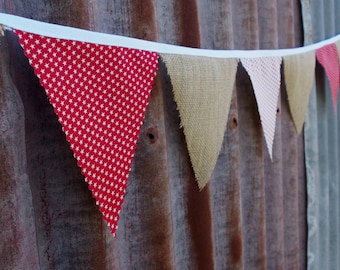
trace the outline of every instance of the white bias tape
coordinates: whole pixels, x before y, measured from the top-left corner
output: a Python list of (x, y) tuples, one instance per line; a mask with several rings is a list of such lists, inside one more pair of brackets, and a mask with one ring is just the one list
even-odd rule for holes
[(139, 39), (121, 36), (102, 33), (65, 26), (42, 22), (13, 15), (0, 13), (0, 22), (4, 27), (6, 29), (15, 29), (54, 38), (73, 40), (97, 44), (117, 46), (156, 52), (164, 54), (176, 54), (183, 55), (200, 56), (216, 58), (253, 58), (278, 56), (282, 57), (292, 55), (313, 51), (329, 44), (334, 43), (340, 40), (340, 34), (326, 40), (310, 45), (302, 47), (287, 49), (265, 50), (215, 50), (191, 48), (182, 46), (171, 45), (157, 42), (147, 41)]

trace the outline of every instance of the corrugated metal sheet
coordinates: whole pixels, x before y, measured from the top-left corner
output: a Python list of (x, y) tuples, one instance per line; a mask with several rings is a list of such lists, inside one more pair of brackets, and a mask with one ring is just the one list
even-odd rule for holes
[[(289, 111), (284, 86), (278, 108), (273, 158), (271, 163), (265, 144), (254, 95), (248, 75), (239, 65), (223, 146), (210, 184), (200, 193), (195, 182), (178, 116), (165, 66), (161, 65), (139, 142), (117, 233), (116, 240), (111, 236), (85, 184), (56, 118), (46, 97), (13, 35), (9, 33), (6, 38), (1, 38), (0, 139), (1, 168), (0, 173), (0, 264), (6, 269), (282, 269), (302, 269), (306, 267), (306, 192), (303, 137), (296, 134)], [(96, 1), (90, 0), (54, 1), (50, 0), (6, 0), (0, 2), (0, 11), (45, 21), (99, 31), (188, 46), (217, 49), (254, 49), (295, 47), (302, 45), (302, 29), (299, 1), (287, 0), (185, 0), (133, 0)]]
[[(311, 96), (309, 108), (309, 113), (305, 131), (306, 145), (306, 160), (308, 187), (308, 269), (338, 269), (340, 265), (339, 253), (340, 247), (340, 208), (339, 204), (340, 186), (340, 170), (339, 166), (340, 162), (340, 120), (339, 108), (334, 114), (333, 105), (329, 83), (321, 66), (318, 66), (316, 72), (316, 83)], [(308, 9), (308, 2), (305, 7), (306, 13), (303, 15), (310, 18), (305, 26), (310, 30), (305, 32), (310, 34), (306, 36), (307, 42), (322, 40), (340, 33), (339, 15), (340, 9), (340, 1), (333, 0), (331, 1), (311, 1)], [(336, 106), (339, 106), (339, 98)]]

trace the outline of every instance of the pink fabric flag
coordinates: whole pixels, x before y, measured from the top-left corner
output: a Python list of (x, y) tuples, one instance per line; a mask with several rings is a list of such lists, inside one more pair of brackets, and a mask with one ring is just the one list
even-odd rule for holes
[(248, 73), (252, 82), (258, 106), (259, 113), (264, 133), (266, 143), (271, 160), (272, 158), (272, 150), (275, 132), (278, 97), (279, 96), (281, 81), (281, 73), (280, 71), (282, 59), (281, 57), (261, 57), (257, 58), (241, 58), (242, 64)]
[(56, 39), (25, 32), (14, 30), (17, 35), (27, 57), (46, 92), (73, 151), (75, 157), (89, 187), (113, 235), (115, 234), (134, 154), (143, 119), (158, 66), (158, 53), (112, 46), (108, 46), (69, 40)]
[(336, 45), (334, 44), (328, 44), (316, 50), (316, 55), (317, 59), (323, 67), (324, 68), (328, 78), (331, 87), (333, 103), (334, 107), (334, 112), (336, 112), (337, 99), (339, 86), (340, 77), (339, 64), (339, 58)]

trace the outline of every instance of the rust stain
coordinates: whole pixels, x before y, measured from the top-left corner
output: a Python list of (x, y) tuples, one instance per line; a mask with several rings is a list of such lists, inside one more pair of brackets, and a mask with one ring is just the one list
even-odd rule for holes
[(200, 37), (199, 22), (197, 4), (198, 3), (194, 0), (188, 0), (184, 1), (180, 1), (180, 8), (182, 12), (181, 21), (181, 29), (182, 33), (181, 44), (179, 45), (199, 48), (201, 45)]
[(188, 193), (188, 207), (189, 211), (188, 216), (194, 249), (196, 258), (199, 269), (214, 269), (213, 249), (212, 238), (212, 232), (211, 211), (209, 202), (210, 200), (210, 189), (208, 184), (203, 190), (199, 192), (196, 180), (194, 178), (192, 174), (190, 182)]
[(158, 37), (157, 33), (157, 29), (155, 17), (155, 11), (154, 2), (151, 0), (146, 0), (144, 1), (133, 1), (132, 6), (131, 26), (132, 30), (131, 32), (135, 38), (140, 38), (146, 40), (156, 41)]
[[(242, 261), (243, 253), (243, 246), (242, 233), (240, 227), (241, 226), (240, 221), (240, 208), (239, 199), (240, 193), (239, 189), (240, 187), (235, 178), (230, 184), (230, 201), (229, 199), (230, 205), (230, 229), (232, 232), (229, 241), (229, 248), (230, 260), (233, 266), (241, 265)], [(232, 116), (231, 119), (235, 119), (235, 116)]]
[(237, 264), (241, 262), (242, 256), (242, 238), (240, 234), (240, 232), (236, 232), (230, 240), (229, 243), (230, 254), (232, 263), (235, 264)]

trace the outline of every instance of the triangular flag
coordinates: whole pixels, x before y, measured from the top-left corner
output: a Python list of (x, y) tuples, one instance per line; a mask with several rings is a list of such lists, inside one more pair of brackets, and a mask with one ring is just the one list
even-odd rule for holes
[(313, 81), (315, 76), (315, 51), (311, 51), (305, 53), (292, 55), (284, 57), (284, 74), (286, 87), (290, 109), (295, 126), (298, 133), (300, 133), (302, 129), (305, 119), (307, 111), (309, 100), (310, 93), (312, 88)]
[(334, 108), (334, 112), (336, 112), (336, 108), (337, 100), (339, 85), (339, 79), (340, 75), (339, 68), (339, 58), (336, 45), (334, 44), (328, 44), (316, 50), (316, 55), (317, 59), (323, 67), (324, 68), (331, 86), (332, 96)]
[(337, 49), (339, 62), (340, 62), (340, 40), (339, 40), (336, 42), (335, 43)]
[(237, 59), (222, 59), (182, 55), (161, 54), (161, 56), (166, 64), (168, 72), (172, 81), (174, 96), (180, 116), (187, 144), (188, 150), (195, 175), (200, 191), (209, 181), (217, 160), (222, 144), (226, 127), (231, 99), (238, 61)]
[(242, 64), (248, 73), (251, 79), (257, 102), (261, 121), (263, 128), (265, 140), (267, 145), (270, 157), (272, 160), (272, 150), (275, 132), (278, 97), (279, 96), (281, 80), (281, 73), (280, 71), (282, 59), (281, 57), (260, 57), (258, 58), (241, 58)]
[(51, 38), (25, 32), (14, 30), (17, 35), (27, 57), (46, 92), (65, 133), (78, 164), (100, 209), (112, 232), (115, 235), (132, 161), (146, 108), (158, 66), (158, 55), (153, 52), (67, 40)]
[(339, 86), (340, 84), (340, 40), (339, 40), (335, 43), (337, 50), (338, 54), (339, 66)]

